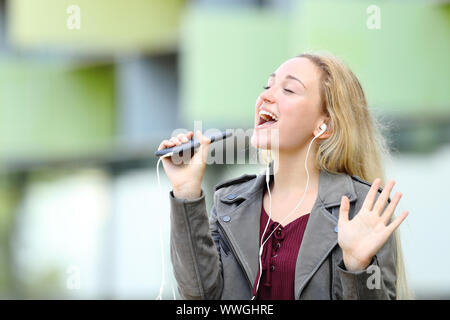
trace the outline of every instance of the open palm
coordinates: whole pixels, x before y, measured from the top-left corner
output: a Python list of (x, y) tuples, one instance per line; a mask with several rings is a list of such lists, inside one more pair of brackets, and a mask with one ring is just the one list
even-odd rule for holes
[(392, 234), (408, 215), (408, 210), (404, 211), (390, 223), (389, 222), (402, 195), (399, 191), (396, 193), (393, 199), (385, 209), (385, 207), (395, 182), (396, 181), (390, 180), (374, 204), (381, 181), (378, 177), (373, 183), (358, 214), (349, 221), (349, 210), (350, 206), (349, 199), (344, 196), (342, 197), (338, 224), (338, 243), (342, 250), (344, 263), (347, 270), (352, 271), (363, 270), (368, 266), (373, 257), (385, 243), (391, 234)]

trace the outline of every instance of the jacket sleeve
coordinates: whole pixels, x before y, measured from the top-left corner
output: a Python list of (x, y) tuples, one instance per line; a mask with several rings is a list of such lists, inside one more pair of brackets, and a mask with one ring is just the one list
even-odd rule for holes
[(385, 300), (396, 299), (396, 255), (395, 236), (394, 232), (373, 258), (368, 267), (364, 270), (353, 272), (346, 270), (343, 260), (341, 259), (337, 266), (342, 285), (343, 293), (343, 299), (354, 299), (366, 300), (381, 299)]
[(205, 196), (202, 188), (201, 195), (198, 199), (187, 200), (174, 197), (173, 191), (170, 191), (170, 203), (171, 209), (170, 216), (171, 224), (170, 239), (171, 259), (175, 276), (181, 296), (185, 299), (220, 299), (223, 287), (222, 266), (218, 248), (218, 232), (215, 221), (216, 213), (214, 204), (211, 211), (211, 217), (209, 220), (206, 209)]

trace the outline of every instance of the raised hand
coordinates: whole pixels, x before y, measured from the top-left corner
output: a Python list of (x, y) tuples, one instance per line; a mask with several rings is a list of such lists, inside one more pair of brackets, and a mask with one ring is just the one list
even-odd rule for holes
[(389, 237), (398, 227), (408, 215), (408, 210), (404, 211), (390, 223), (389, 222), (402, 195), (400, 192), (396, 192), (392, 200), (383, 212), (390, 194), (396, 181), (390, 180), (374, 204), (381, 181), (378, 177), (373, 183), (358, 214), (349, 221), (349, 210), (350, 206), (349, 199), (345, 196), (342, 197), (338, 224), (338, 243), (342, 250), (344, 263), (347, 270), (352, 271), (357, 271), (366, 269), (370, 263), (373, 257), (385, 243)]

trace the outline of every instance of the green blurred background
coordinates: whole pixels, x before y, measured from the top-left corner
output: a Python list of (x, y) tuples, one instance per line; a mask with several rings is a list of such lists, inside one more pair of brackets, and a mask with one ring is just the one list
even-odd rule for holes
[[(418, 298), (450, 298), (450, 232), (450, 214), (447, 182), (450, 177), (450, 1), (438, 1), (224, 0), (185, 1), (177, 0), (0, 0), (0, 298), (82, 299), (154, 299), (158, 293), (164, 264), (167, 285), (163, 296), (169, 300), (176, 289), (170, 264), (168, 239), (169, 183), (161, 168), (161, 191), (157, 185), (155, 149), (178, 128), (193, 129), (194, 121), (201, 120), (203, 129), (252, 128), (255, 101), (270, 74), (284, 61), (304, 51), (329, 50), (348, 64), (362, 82), (373, 114), (379, 119), (392, 151), (392, 159), (386, 159), (387, 176), (397, 181), (396, 188), (404, 194), (398, 212), (408, 208), (411, 214), (401, 229), (408, 279)], [(224, 179), (244, 173), (255, 173), (259, 168), (249, 165), (212, 165), (207, 168), (204, 183), (209, 209), (212, 204), (212, 187)], [(160, 258), (159, 225), (163, 225), (165, 253), (164, 261)], [(370, 28), (374, 4), (379, 12), (380, 28)], [(79, 29), (70, 27), (78, 11)]]

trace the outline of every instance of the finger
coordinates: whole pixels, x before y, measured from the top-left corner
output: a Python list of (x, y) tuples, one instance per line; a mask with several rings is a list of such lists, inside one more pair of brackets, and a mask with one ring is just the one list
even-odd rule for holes
[(187, 139), (187, 134), (181, 133), (183, 134), (178, 134), (177, 136), (178, 140), (179, 140), (183, 143), (185, 143), (189, 141), (188, 137)]
[(171, 141), (176, 145), (182, 144), (181, 143), (181, 142), (177, 137), (173, 137), (169, 140)]
[(339, 221), (347, 222), (348, 220), (349, 211), (350, 205), (349, 200), (346, 196), (342, 196), (341, 198), (341, 202), (339, 216)]
[(395, 209), (399, 202), (402, 196), (403, 195), (399, 192), (397, 192), (394, 196), (393, 200), (390, 203), (384, 212), (381, 216), (381, 218), (384, 224), (387, 225), (393, 214), (395, 210)]
[(191, 140), (193, 138), (194, 134), (192, 131), (190, 131), (185, 135), (187, 139)]
[(367, 194), (362, 206), (362, 209), (371, 210), (372, 210), (373, 204), (377, 195), (379, 186), (381, 182), (381, 179), (377, 178), (376, 178), (373, 183), (368, 193)]
[(206, 145), (211, 143), (210, 138), (209, 138), (206, 136), (202, 134), (200, 130), (197, 130), (196, 133), (197, 138), (199, 142), (203, 145)]
[(396, 230), (405, 219), (408, 215), (408, 211), (406, 210), (402, 212), (402, 214), (397, 217), (387, 226), (387, 231), (391, 234)]
[(183, 136), (178, 139), (180, 139), (182, 143), (186, 143), (190, 141), (189, 140), (186, 136)]
[(192, 140), (194, 136), (194, 133), (191, 131), (190, 131), (186, 134), (186, 138), (189, 140)]
[(175, 144), (169, 140), (163, 140), (160, 145), (159, 144), (158, 150), (161, 150), (166, 148), (171, 147)]
[(163, 140), (160, 144), (158, 148), (158, 151), (166, 148), (166, 144), (168, 140)]
[(388, 183), (381, 193), (376, 202), (374, 206), (373, 211), (379, 215), (381, 214), (386, 205), (386, 204), (394, 185), (395, 185), (395, 181), (390, 179)]
[(206, 137), (202, 134), (200, 130), (197, 130), (196, 132), (196, 136), (199, 142), (200, 142), (200, 146), (198, 152), (199, 156), (195, 157), (197, 161), (198, 158), (196, 157), (200, 157), (200, 159), (202, 162), (206, 162), (209, 149), (209, 144), (211, 143), (210, 139)]

